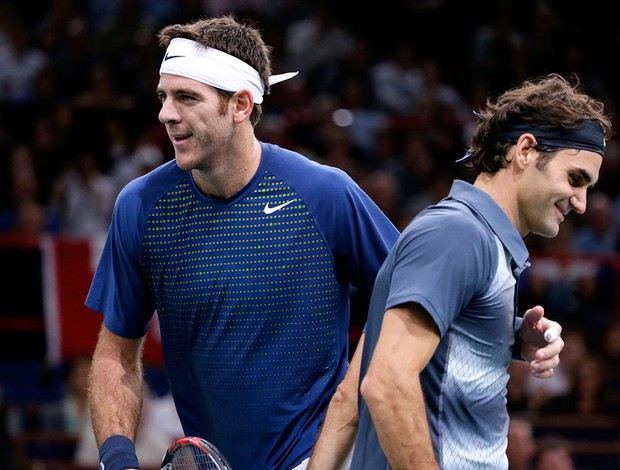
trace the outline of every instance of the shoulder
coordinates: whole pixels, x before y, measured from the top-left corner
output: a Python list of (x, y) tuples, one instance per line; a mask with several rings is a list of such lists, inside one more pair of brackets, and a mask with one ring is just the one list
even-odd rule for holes
[(431, 231), (437, 236), (441, 235), (447, 239), (457, 241), (477, 242), (488, 241), (493, 238), (493, 233), (488, 225), (465, 205), (453, 200), (445, 200), (437, 204), (430, 206), (423, 210), (411, 223), (412, 230), (422, 230)]
[(299, 191), (307, 190), (312, 191), (320, 187), (321, 192), (336, 193), (345, 191), (349, 188), (354, 188), (358, 186), (349, 175), (341, 169), (317, 162), (295, 151), (285, 149), (273, 144), (263, 144), (263, 148), (268, 154), (269, 161), (267, 169)]
[(161, 165), (150, 172), (129, 182), (120, 192), (117, 201), (117, 206), (138, 205), (143, 206), (150, 206), (164, 194), (179, 183), (182, 179), (187, 178), (187, 173), (179, 168), (174, 160), (172, 160)]
[(447, 255), (451, 257), (456, 256), (460, 259), (477, 263), (491, 263), (497, 250), (494, 234), (488, 225), (475, 214), (465, 205), (453, 200), (445, 200), (437, 204), (424, 209), (403, 231), (402, 242), (403, 246), (413, 245), (418, 248), (421, 243), (429, 253), (434, 253), (437, 258)]

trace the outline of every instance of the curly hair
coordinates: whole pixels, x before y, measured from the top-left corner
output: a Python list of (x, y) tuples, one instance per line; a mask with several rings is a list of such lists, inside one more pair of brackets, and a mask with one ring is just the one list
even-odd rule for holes
[[(166, 48), (173, 38), (185, 38), (196, 42), (206, 47), (220, 50), (241, 60), (251, 66), (258, 72), (264, 87), (264, 95), (268, 95), (270, 91), (269, 78), (272, 72), (271, 67), (271, 56), (272, 48), (265, 44), (258, 29), (249, 24), (242, 24), (231, 15), (224, 15), (219, 17), (205, 18), (191, 23), (169, 25), (160, 30), (157, 36), (161, 47)], [(262, 106), (255, 103), (250, 120), (255, 127), (262, 116)], [(233, 93), (217, 89), (218, 93), (226, 101)]]
[[(535, 128), (548, 129), (576, 129), (586, 121), (597, 121), (602, 127), (606, 141), (612, 137), (612, 127), (610, 119), (604, 114), (604, 107), (602, 102), (588, 95), (582, 91), (578, 77), (572, 74), (568, 79), (553, 73), (545, 76), (523, 82), (520, 86), (506, 91), (495, 100), (487, 100), (486, 107), (477, 114), (479, 121), (478, 127), (471, 140), (468, 151), (472, 155), (466, 165), (474, 168), (477, 174), (482, 172), (495, 173), (509, 164), (507, 153), (512, 144), (505, 141), (502, 137), (508, 129), (518, 124), (525, 124)], [(559, 150), (538, 149), (541, 153), (539, 159), (547, 161)]]

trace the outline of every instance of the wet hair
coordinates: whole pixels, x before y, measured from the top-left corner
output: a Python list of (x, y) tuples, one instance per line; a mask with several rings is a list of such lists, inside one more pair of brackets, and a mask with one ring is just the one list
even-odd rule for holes
[[(494, 100), (488, 98), (485, 108), (477, 113), (479, 121), (477, 129), (471, 140), (468, 151), (471, 155), (465, 164), (473, 168), (477, 174), (484, 172), (495, 173), (509, 165), (508, 151), (515, 143), (505, 141), (504, 135), (513, 127), (523, 125), (530, 127), (551, 130), (565, 130), (578, 129), (587, 121), (593, 121), (601, 124), (605, 140), (609, 140), (612, 135), (611, 121), (604, 113), (604, 107), (602, 102), (588, 95), (582, 91), (578, 77), (575, 75), (565, 78), (557, 74), (549, 74), (545, 76), (523, 82), (520, 86), (508, 90)], [(538, 164), (540, 168), (547, 164), (560, 148), (535, 147), (540, 151)]]

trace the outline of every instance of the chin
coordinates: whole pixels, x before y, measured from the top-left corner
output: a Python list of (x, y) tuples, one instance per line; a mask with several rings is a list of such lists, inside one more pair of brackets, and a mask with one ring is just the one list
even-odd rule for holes
[(559, 225), (554, 225), (556, 226), (542, 227), (537, 230), (536, 230), (531, 231), (537, 235), (547, 238), (553, 238), (557, 236), (559, 232), (560, 228)]
[(178, 167), (183, 170), (190, 170), (194, 168), (193, 160), (187, 156), (179, 155), (178, 152), (175, 156), (175, 160)]

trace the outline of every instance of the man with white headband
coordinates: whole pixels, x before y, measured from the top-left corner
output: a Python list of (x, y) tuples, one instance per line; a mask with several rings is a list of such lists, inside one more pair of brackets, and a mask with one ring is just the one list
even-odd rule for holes
[(220, 449), (235, 470), (304, 470), (337, 385), (355, 397), (355, 366), (343, 382), (348, 366), (349, 293), (352, 286), (369, 295), (378, 270), (398, 235), (397, 229), (350, 177), (341, 170), (318, 164), (295, 152), (257, 140), (255, 133), (270, 86), (296, 74), (271, 75), (270, 52), (257, 30), (227, 16), (165, 27), (159, 34), (160, 44), (165, 47), (157, 93), (162, 105), (158, 118), (166, 127), (176, 158), (128, 184), (118, 197), (109, 233), (86, 303), (90, 308), (103, 314), (103, 324), (92, 363), (90, 394), (94, 430), (100, 451), (102, 470), (139, 469), (133, 445), (140, 415), (142, 371), (141, 354), (145, 333), (155, 310), (158, 316), (165, 362), (176, 407), (186, 435), (204, 438)]

